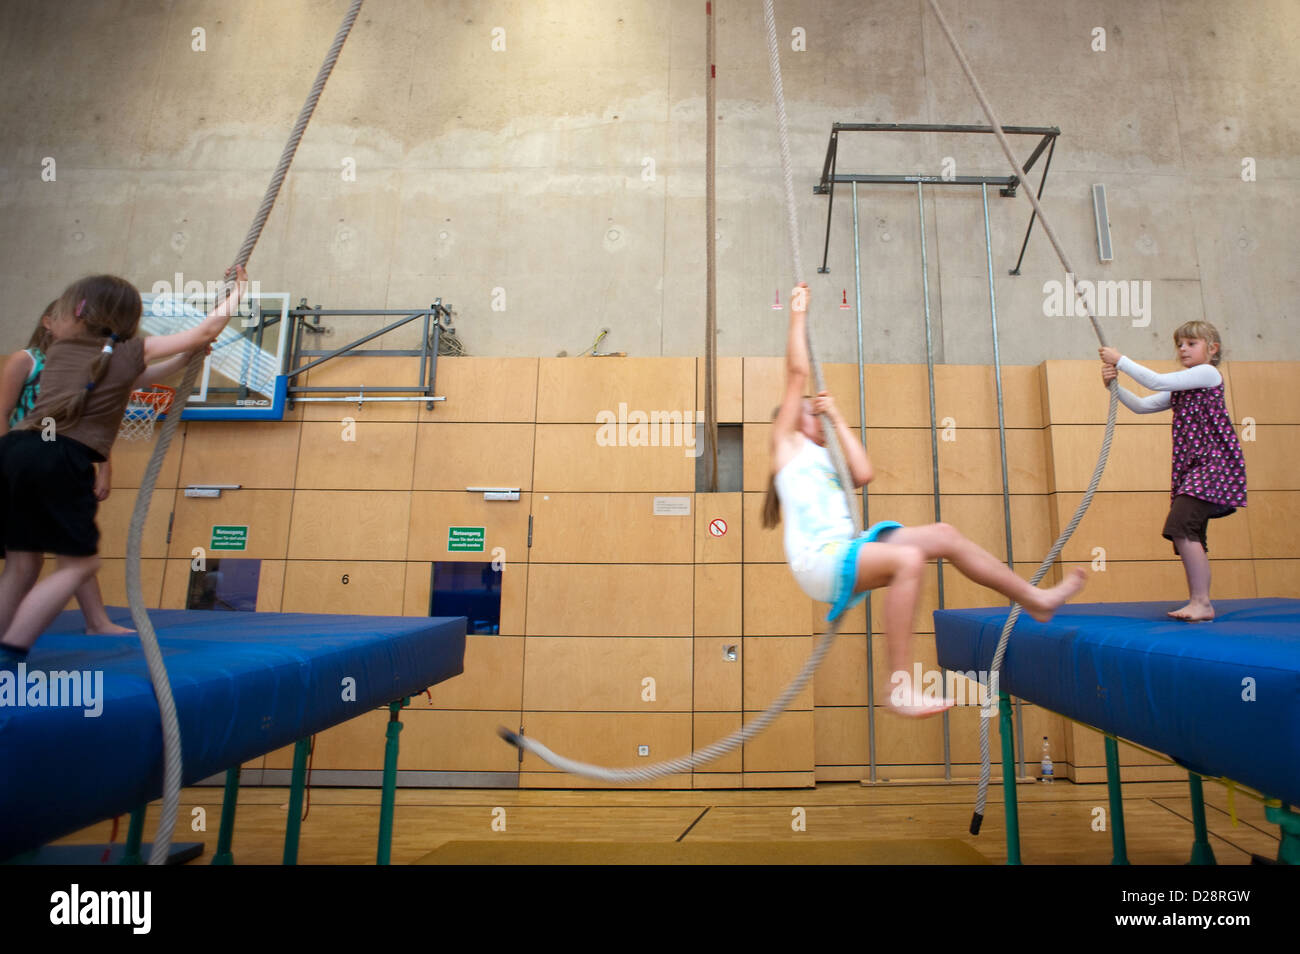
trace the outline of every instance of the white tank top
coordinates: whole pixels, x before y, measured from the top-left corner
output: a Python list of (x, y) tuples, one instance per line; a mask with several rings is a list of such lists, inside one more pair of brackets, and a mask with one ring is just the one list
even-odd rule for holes
[(802, 448), (775, 476), (775, 486), (781, 502), (784, 527), (784, 542), (787, 559), (793, 565), (803, 556), (831, 545), (841, 546), (854, 536), (854, 525), (842, 487), (827, 449), (802, 436)]

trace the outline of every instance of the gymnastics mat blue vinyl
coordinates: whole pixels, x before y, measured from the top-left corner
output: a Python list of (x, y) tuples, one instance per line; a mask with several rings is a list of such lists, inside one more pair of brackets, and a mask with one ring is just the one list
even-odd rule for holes
[[(1174, 602), (1067, 605), (1046, 625), (1021, 614), (1011, 635), (998, 688), (1062, 715), (1166, 754), (1197, 773), (1228, 778), (1290, 803), (1300, 805), (1300, 600), (1290, 599), (1215, 600), (1216, 619), (1211, 623), (1189, 624), (1166, 617)], [(1009, 610), (1003, 608), (934, 611), (939, 666), (963, 672), (988, 670)]]
[[(466, 627), (465, 617), (430, 618), (170, 610), (149, 611), (168, 670), (181, 729), (184, 785), (196, 782), (462, 673)], [(122, 814), (161, 796), (163, 751), (159, 711), (138, 636), (85, 636), (80, 612), (63, 612), (34, 646), (25, 664), (27, 691), (18, 705), (14, 664), (0, 668), (0, 861), (106, 818)], [(75, 683), (89, 694), (76, 705), (50, 705), (53, 693), (35, 694), (35, 685), (43, 680), (49, 690), (58, 681), (61, 702), (78, 701), (70, 691)], [(128, 610), (110, 607), (109, 616), (119, 625), (132, 626)], [(47, 675), (60, 672), (86, 674), (77, 679)], [(177, 830), (186, 830), (184, 811)]]

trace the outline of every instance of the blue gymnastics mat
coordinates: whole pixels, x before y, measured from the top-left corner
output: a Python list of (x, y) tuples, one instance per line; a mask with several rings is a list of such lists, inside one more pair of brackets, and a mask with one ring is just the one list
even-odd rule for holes
[[(181, 730), (184, 785), (196, 782), (462, 673), (466, 626), (465, 617), (433, 618), (166, 610), (149, 611), (169, 673)], [(62, 613), (34, 647), (25, 665), (27, 693), (17, 705), (15, 665), (0, 668), (0, 861), (162, 796), (162, 739), (159, 712), (138, 636), (85, 636), (80, 612)], [(110, 607), (109, 617), (119, 625), (132, 626), (128, 610)], [(35, 695), (36, 673), (45, 673), (45, 698)], [(78, 705), (50, 705), (56, 681), (62, 701)], [(74, 687), (88, 691), (79, 700), (70, 690)], [(48, 675), (58, 672), (80, 674), (73, 678)]]
[[(1188, 768), (1205, 775), (1226, 777), (1292, 804), (1300, 804), (1300, 600), (1288, 599), (1215, 600), (1216, 621), (1195, 625), (1170, 619), (1165, 615), (1176, 603), (1121, 603), (1066, 606), (1046, 625), (1021, 614), (1011, 635), (999, 689), (1063, 715), (1168, 755)], [(934, 613), (939, 666), (964, 672), (988, 670), (1008, 612), (1006, 608), (939, 610)]]

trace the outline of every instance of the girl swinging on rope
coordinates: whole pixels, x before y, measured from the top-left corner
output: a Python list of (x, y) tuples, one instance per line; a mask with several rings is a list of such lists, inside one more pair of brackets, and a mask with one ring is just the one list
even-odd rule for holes
[[(776, 527), (783, 506), (787, 515), (784, 538), (786, 556), (801, 588), (814, 600), (832, 604), (828, 622), (858, 603), (873, 588), (888, 587), (883, 603), (890, 672), (909, 673), (914, 622), (926, 561), (946, 559), (968, 578), (1019, 603), (1034, 619), (1045, 622), (1085, 584), (1084, 570), (1075, 568), (1060, 585), (1041, 590), (1017, 576), (1003, 563), (946, 523), (907, 528), (894, 521), (880, 521), (856, 538), (846, 498), (827, 450), (819, 414), (826, 414), (835, 427), (855, 488), (868, 484), (875, 474), (865, 448), (850, 432), (826, 390), (810, 400), (803, 396), (811, 373), (805, 333), (808, 287), (802, 282), (792, 293), (784, 399), (775, 412), (771, 439), (772, 473), (764, 509), (764, 528)], [(925, 717), (952, 707), (953, 700), (926, 701), (917, 685), (910, 693), (888, 693), (888, 708), (902, 716)]]

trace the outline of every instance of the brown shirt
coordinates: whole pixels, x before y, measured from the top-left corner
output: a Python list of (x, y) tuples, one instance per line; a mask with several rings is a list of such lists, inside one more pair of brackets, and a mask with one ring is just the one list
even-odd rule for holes
[[(104, 459), (108, 458), (119, 428), (134, 382), (145, 369), (143, 335), (116, 344), (105, 375), (88, 394), (81, 417), (76, 423), (58, 429), (56, 436), (72, 438), (92, 449)], [(40, 392), (35, 404), (23, 424), (40, 430), (51, 405), (61, 397), (85, 389), (91, 378), (91, 366), (109, 339), (83, 337), (52, 342), (46, 353), (46, 363), (40, 378)]]

